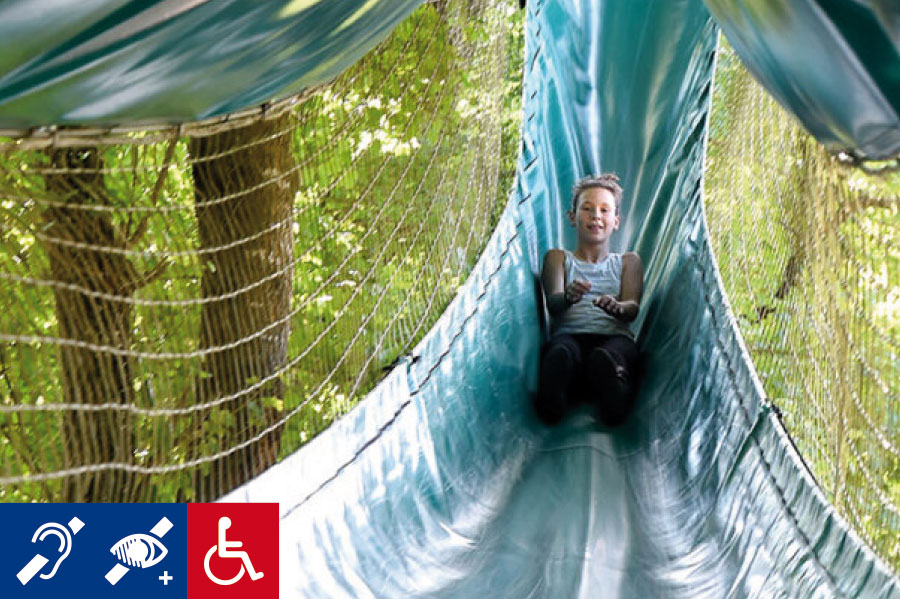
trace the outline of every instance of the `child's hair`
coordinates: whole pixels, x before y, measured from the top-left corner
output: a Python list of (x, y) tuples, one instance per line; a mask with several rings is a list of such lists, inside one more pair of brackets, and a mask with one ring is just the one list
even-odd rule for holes
[(614, 197), (617, 213), (623, 195), (623, 191), (619, 184), (619, 177), (614, 173), (606, 173), (598, 175), (590, 175), (583, 178), (578, 181), (573, 189), (572, 204), (572, 211), (576, 210), (579, 197), (586, 190), (592, 188), (602, 188), (611, 192)]

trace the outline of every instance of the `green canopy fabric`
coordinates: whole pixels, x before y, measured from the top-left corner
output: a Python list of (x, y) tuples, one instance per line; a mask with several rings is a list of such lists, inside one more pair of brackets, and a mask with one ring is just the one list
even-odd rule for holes
[(895, 157), (900, 153), (900, 4), (892, 0), (769, 0), (763, 3), (744, 0), (706, 0), (707, 5), (738, 54), (754, 75), (779, 102), (797, 116), (808, 131), (833, 152), (844, 151), (862, 158), (875, 159)]
[(423, 0), (201, 0), (78, 0), (3, 0), (0, 11), (0, 129), (22, 129), (52, 125), (98, 125), (178, 123), (220, 115), (283, 98), (331, 80), (378, 43)]
[[(54, 1), (6, 0), (0, 3), (0, 128), (16, 130), (55, 125), (101, 125), (178, 123), (212, 117), (283, 98), (331, 80), (376, 44), (423, 0), (263, 0), (250, 3), (233, 0), (161, 0), (138, 2), (124, 0)], [(740, 56), (769, 91), (801, 120), (809, 131), (833, 151), (845, 150), (864, 158), (881, 158), (900, 154), (900, 11), (893, 0), (777, 0), (761, 3), (742, 0), (705, 0)]]
[[(804, 466), (764, 396), (724, 296), (704, 221), (701, 180), (716, 30), (700, 0), (638, 1), (534, 0), (528, 3), (522, 148), (515, 190), (492, 240), (462, 292), (415, 351), (362, 404), (298, 452), (222, 501), (276, 501), (280, 504), (282, 596), (360, 599), (370, 597), (497, 598), (900, 598), (900, 584), (833, 511)], [(605, 430), (586, 413), (578, 413), (553, 430), (539, 424), (530, 409), (542, 339), (535, 288), (541, 257), (548, 248), (573, 243), (563, 217), (572, 184), (583, 173), (613, 170), (620, 174), (626, 193), (615, 250), (635, 249), (646, 266), (646, 291), (637, 325), (647, 365), (636, 414), (621, 429)]]

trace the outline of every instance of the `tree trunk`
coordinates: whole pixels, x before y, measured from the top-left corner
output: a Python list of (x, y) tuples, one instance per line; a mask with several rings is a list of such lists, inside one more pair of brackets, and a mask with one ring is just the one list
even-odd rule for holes
[[(284, 397), (284, 384), (277, 372), (287, 360), (290, 323), (284, 318), (290, 309), (292, 285), (292, 207), (297, 177), (285, 174), (295, 165), (291, 151), (290, 114), (231, 131), (190, 140), (190, 144), (200, 242), (203, 249), (213, 249), (254, 236), (251, 240), (203, 256), (202, 297), (213, 298), (236, 292), (233, 297), (203, 304), (200, 337), (200, 350), (213, 350), (203, 358), (202, 375), (196, 383), (197, 400), (204, 403), (239, 393), (238, 397), (202, 412), (198, 426), (201, 433), (193, 452), (197, 458), (227, 450), (260, 434), (281, 416), (276, 400)], [(194, 473), (194, 489), (199, 500), (212, 499), (240, 484), (276, 462), (282, 429), (278, 427), (245, 447), (220, 458)], [(245, 339), (265, 328), (265, 333), (250, 340)], [(238, 345), (225, 349), (214, 349), (234, 342)], [(251, 392), (245, 392), (251, 385), (259, 385)], [(274, 275), (260, 285), (259, 280)]]
[[(130, 357), (61, 344), (59, 357), (64, 401), (75, 404), (130, 403), (133, 397), (133, 365)], [(133, 458), (134, 430), (129, 413), (121, 411), (64, 411), (62, 418), (62, 434), (64, 446), (64, 467), (69, 468), (111, 463), (130, 464)], [(58, 333), (60, 338), (120, 349), (129, 349), (132, 343), (133, 311), (131, 304), (90, 297), (78, 292), (54, 287)], [(131, 262), (124, 256), (47, 241), (44, 246), (48, 255), (52, 279), (107, 294), (131, 296), (139, 278)], [(102, 156), (93, 148), (48, 149), (51, 165), (61, 169), (79, 169), (75, 172), (46, 175), (45, 184), (51, 199), (69, 204), (109, 204), (100, 169), (103, 165)], [(124, 248), (123, 237), (107, 214), (55, 205), (44, 212), (45, 232), (52, 239), (108, 247)], [(119, 470), (103, 470), (67, 477), (63, 486), (61, 501), (125, 502), (133, 496), (135, 481), (133, 474)]]

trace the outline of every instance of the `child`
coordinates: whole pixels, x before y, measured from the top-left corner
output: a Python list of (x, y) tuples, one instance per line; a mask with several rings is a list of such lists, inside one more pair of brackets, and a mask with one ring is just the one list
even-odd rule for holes
[(575, 252), (551, 248), (545, 255), (542, 272), (542, 281), (548, 310), (552, 317), (551, 337), (542, 354), (539, 388), (535, 401), (535, 410), (542, 421), (551, 425), (559, 423), (568, 411), (584, 399), (592, 404), (599, 420), (610, 427), (622, 423), (632, 410), (634, 399), (630, 378), (639, 354), (629, 324), (637, 317), (643, 285), (643, 269), (640, 257), (632, 252), (617, 254), (609, 252), (610, 237), (619, 225), (619, 206), (623, 192), (616, 175), (609, 173), (581, 179), (575, 186), (569, 218), (576, 231), (577, 242)]

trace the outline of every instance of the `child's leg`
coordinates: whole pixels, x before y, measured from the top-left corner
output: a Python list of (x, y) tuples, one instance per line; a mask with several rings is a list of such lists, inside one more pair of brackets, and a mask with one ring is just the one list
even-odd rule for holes
[(571, 395), (572, 384), (574, 377), (582, 362), (582, 355), (579, 345), (571, 335), (562, 334), (553, 337), (546, 345), (541, 360), (538, 392), (534, 402), (535, 411), (543, 423), (550, 425), (558, 424), (575, 403)]
[(587, 355), (585, 366), (585, 372), (589, 390), (599, 420), (609, 426), (615, 426), (624, 422), (633, 410), (635, 399), (633, 375), (638, 357), (638, 350), (634, 341), (623, 335), (597, 336), (594, 347)]

